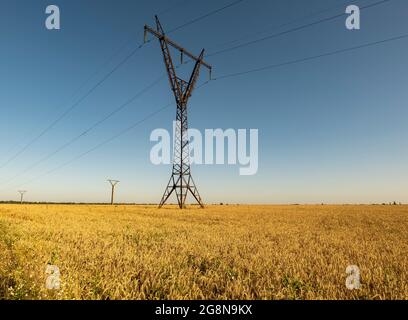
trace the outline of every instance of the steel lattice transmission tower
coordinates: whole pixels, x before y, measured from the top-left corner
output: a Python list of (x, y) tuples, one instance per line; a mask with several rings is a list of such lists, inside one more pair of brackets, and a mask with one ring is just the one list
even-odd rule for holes
[[(159, 40), (172, 91), (173, 91), (177, 106), (173, 164), (172, 175), (160, 203), (159, 208), (163, 206), (174, 191), (176, 193), (178, 204), (181, 209), (184, 208), (188, 192), (190, 192), (201, 207), (204, 207), (202, 200), (192, 177), (189, 156), (190, 151), (189, 147), (187, 105), (195, 85), (199, 76), (200, 67), (204, 65), (210, 72), (210, 78), (212, 67), (203, 61), (204, 53), (204, 48), (198, 57), (192, 54), (171, 40), (166, 36), (157, 16), (155, 15), (157, 31), (145, 24), (145, 43), (147, 39), (147, 33), (151, 33)], [(182, 64), (184, 55), (196, 62), (192, 72), (189, 81), (183, 80), (177, 76), (169, 48), (170, 46), (180, 52), (181, 56), (181, 62)]]

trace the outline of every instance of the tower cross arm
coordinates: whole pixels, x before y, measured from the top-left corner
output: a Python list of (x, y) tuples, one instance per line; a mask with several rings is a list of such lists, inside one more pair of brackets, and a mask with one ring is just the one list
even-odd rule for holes
[(109, 179), (107, 181), (113, 186), (114, 186), (120, 182), (121, 181)]
[(211, 71), (213, 67), (195, 55), (191, 53), (170, 39), (165, 35), (155, 30), (147, 25), (146, 24), (144, 28), (145, 32), (145, 42), (146, 40), (147, 33), (150, 33), (159, 39), (165, 41), (171, 46), (182, 53), (183, 55), (187, 56), (193, 60), (197, 62), (199, 62), (209, 70)]

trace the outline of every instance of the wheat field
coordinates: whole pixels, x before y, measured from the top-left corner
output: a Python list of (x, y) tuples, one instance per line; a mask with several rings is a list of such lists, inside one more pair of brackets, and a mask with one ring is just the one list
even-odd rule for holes
[[(353, 205), (337, 206), (249, 206), (239, 205), (209, 206), (205, 209), (191, 208), (181, 211), (172, 206), (162, 209), (150, 206), (56, 205), (0, 205), (0, 299), (408, 299), (408, 206)], [(346, 287), (346, 268), (349, 264), (358, 266), (361, 272), (361, 289), (349, 291)], [(48, 264), (57, 266), (60, 271), (60, 290), (47, 290), (45, 283), (48, 276), (45, 271)]]

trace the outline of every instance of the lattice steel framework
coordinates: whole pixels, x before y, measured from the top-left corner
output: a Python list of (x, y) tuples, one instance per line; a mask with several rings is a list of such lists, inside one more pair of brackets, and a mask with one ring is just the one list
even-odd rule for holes
[[(211, 66), (203, 61), (204, 53), (204, 48), (198, 57), (192, 54), (171, 40), (166, 36), (157, 16), (155, 16), (157, 30), (145, 25), (145, 43), (146, 41), (148, 32), (152, 34), (159, 39), (160, 44), (172, 91), (173, 91), (177, 106), (173, 164), (172, 175), (160, 202), (159, 209), (163, 206), (174, 191), (176, 193), (178, 204), (181, 209), (185, 208), (186, 198), (189, 191), (201, 207), (205, 207), (191, 174), (191, 169), (189, 156), (190, 152), (189, 146), (188, 127), (188, 118), (187, 105), (199, 76), (200, 68), (202, 66), (206, 67), (210, 72), (211, 78)], [(169, 48), (170, 46), (179, 51), (181, 55), (182, 64), (184, 55), (195, 61), (195, 65), (191, 75), (189, 81), (185, 81), (177, 76)]]

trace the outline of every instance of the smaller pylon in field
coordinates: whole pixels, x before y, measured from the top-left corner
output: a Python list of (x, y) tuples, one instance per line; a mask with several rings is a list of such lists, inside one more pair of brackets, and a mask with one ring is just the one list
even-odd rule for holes
[(18, 193), (20, 193), (20, 204), (24, 203), (23, 202), (24, 194), (28, 191), (23, 190), (19, 190)]
[(113, 205), (114, 201), (114, 196), (115, 186), (121, 181), (109, 179), (107, 180), (111, 185), (111, 205)]

